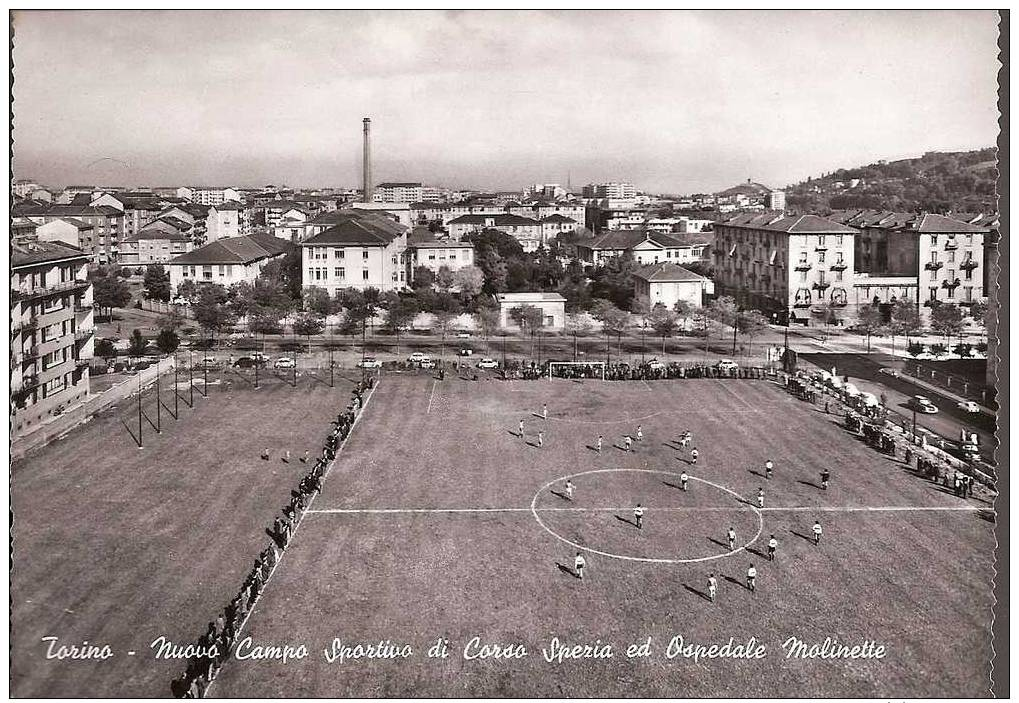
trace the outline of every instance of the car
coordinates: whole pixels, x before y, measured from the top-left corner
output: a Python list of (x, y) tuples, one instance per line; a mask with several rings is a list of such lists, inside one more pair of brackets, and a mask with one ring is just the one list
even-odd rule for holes
[(459, 349), (458, 354), (460, 356), (473, 356), (473, 350), (467, 347), (463, 347)]
[(864, 406), (869, 407), (877, 407), (881, 405), (880, 399), (872, 393), (868, 392), (862, 392), (859, 397)]
[(419, 364), (421, 368), (435, 368), (435, 363), (429, 357), (425, 356), (420, 359)]
[(728, 359), (721, 360), (715, 365), (718, 370), (725, 371), (734, 371), (739, 369), (738, 365), (735, 361)]
[(251, 356), (242, 356), (234, 361), (234, 367), (243, 368), (251, 368), (264, 366), (266, 362), (264, 359), (257, 359)]
[(277, 358), (273, 365), (277, 369), (288, 369), (295, 368), (296, 364), (292, 357), (285, 356)]
[(879, 370), (879, 373), (895, 378), (900, 377), (900, 373), (897, 369), (891, 368), (883, 368)]
[(263, 353), (255, 351), (257, 352), (251, 352), (250, 357), (255, 360), (265, 363), (269, 362), (269, 357)]
[(966, 412), (973, 413), (979, 413), (980, 411), (979, 405), (972, 401), (962, 401), (958, 403), (958, 407)]
[(934, 414), (938, 412), (937, 407), (927, 397), (920, 395), (915, 395), (910, 402), (910, 406), (919, 412), (926, 414)]
[(648, 362), (649, 369), (654, 370), (663, 370), (667, 367), (664, 363), (656, 359), (653, 359)]
[(456, 338), (463, 339), (470, 339), (472, 336), (470, 332), (466, 331), (461, 331), (456, 334)]
[(382, 368), (382, 362), (374, 357), (366, 357), (357, 363), (357, 368)]
[(495, 369), (499, 367), (498, 362), (493, 359), (489, 358), (483, 358), (477, 363), (477, 367), (483, 369)]
[(414, 352), (407, 358), (408, 362), (416, 364), (428, 357), (422, 352)]
[(199, 360), (196, 366), (200, 368), (213, 368), (217, 367), (220, 363), (216, 357), (212, 356), (206, 356)]
[(860, 390), (852, 383), (845, 383), (842, 389), (845, 394), (850, 397), (856, 397), (861, 394)]

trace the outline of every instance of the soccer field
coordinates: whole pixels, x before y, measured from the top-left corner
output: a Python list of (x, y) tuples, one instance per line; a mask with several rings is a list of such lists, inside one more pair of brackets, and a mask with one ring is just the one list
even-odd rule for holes
[[(254, 645), (306, 645), (310, 654), (301, 661), (259, 660), (249, 645), (226, 663), (208, 694), (212, 696), (803, 696), (945, 697), (986, 695), (989, 685), (991, 583), (994, 541), (987, 497), (960, 500), (847, 434), (836, 421), (766, 381), (702, 380), (648, 382), (500, 382), (385, 375), (240, 635)], [(851, 646), (870, 641), (885, 648), (882, 659), (787, 659), (783, 644), (791, 636), (812, 645), (831, 637)], [(763, 643), (768, 651), (762, 659), (667, 657), (667, 644), (679, 635), (685, 644)], [(612, 645), (613, 656), (548, 663), (542, 654), (554, 637), (566, 644)], [(346, 647), (383, 641), (412, 648), (411, 657), (374, 659), (332, 656)], [(525, 646), (523, 658), (465, 658), (463, 649), (477, 636), (482, 643)], [(695, 466), (674, 440), (691, 430), (700, 457)], [(650, 656), (627, 658), (626, 646), (650, 639)], [(440, 638), (448, 641), (449, 658), (430, 658), (427, 651)], [(624, 452), (622, 438), (641, 424), (644, 439)], [(743, 585), (750, 563), (759, 571), (754, 594)], [(578, 550), (588, 561), (583, 581), (572, 572)], [(719, 581), (714, 603), (705, 596), (709, 572)], [(572, 502), (560, 495), (566, 476), (577, 486)], [(832, 471), (831, 489), (820, 491), (819, 471)], [(770, 535), (778, 540), (777, 559), (765, 560)], [(810, 537), (815, 518), (825, 530), (819, 546)], [(636, 503), (646, 508), (641, 530), (632, 521)], [(737, 534), (736, 549), (729, 553), (725, 533), (731, 526)], [(763, 462), (775, 462), (774, 478), (763, 478)], [(755, 507), (758, 488), (765, 488), (764, 509)], [(688, 491), (680, 489), (679, 474), (690, 473)], [(599, 433), (605, 437), (602, 452), (593, 450)]]

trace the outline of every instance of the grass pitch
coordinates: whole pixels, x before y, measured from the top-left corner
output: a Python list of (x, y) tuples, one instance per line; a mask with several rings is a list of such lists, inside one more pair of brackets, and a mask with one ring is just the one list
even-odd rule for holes
[[(695, 380), (641, 383), (460, 381), (385, 376), (246, 626), (254, 644), (306, 644), (311, 655), (300, 662), (230, 660), (210, 690), (213, 696), (847, 696), (902, 697), (986, 695), (989, 685), (991, 583), (994, 539), (985, 499), (962, 500), (915, 476), (845, 433), (836, 420), (763, 381)], [(850, 645), (873, 640), (888, 648), (882, 660), (786, 660), (781, 646), (791, 635), (813, 644), (830, 637)], [(763, 642), (769, 654), (760, 660), (665, 658), (665, 646), (677, 634), (687, 643)], [(335, 637), (345, 645), (386, 641), (414, 650), (407, 659), (326, 661)], [(613, 645), (614, 657), (547, 663), (540, 652), (555, 637), (570, 644)], [(522, 659), (463, 659), (463, 648), (476, 636), (486, 643), (523, 644), (530, 655)], [(673, 441), (689, 429), (701, 455), (695, 467)], [(576, 544), (586, 547), (587, 569), (583, 582), (572, 573)], [(651, 657), (627, 659), (626, 646), (652, 638)], [(429, 659), (425, 653), (440, 637), (449, 641), (449, 659)], [(619, 448), (640, 423), (645, 437), (629, 453)], [(705, 598), (707, 574), (715, 573), (720, 587), (714, 604)], [(750, 562), (759, 569), (755, 594), (742, 585)], [(573, 502), (556, 495), (569, 475), (577, 486)], [(729, 555), (724, 532), (732, 525), (738, 534), (737, 551)], [(779, 540), (777, 560), (763, 559), (770, 534)], [(637, 501), (647, 508), (641, 531), (631, 522)], [(825, 467), (833, 473), (831, 489), (820, 491), (818, 474)], [(809, 537), (815, 518), (825, 530), (819, 547)], [(686, 493), (676, 486), (684, 468), (693, 478)], [(763, 461), (775, 461), (774, 479), (763, 478)], [(758, 511), (755, 506), (758, 487), (765, 489), (765, 508)], [(539, 418), (542, 403), (548, 403), (549, 419)], [(601, 433), (603, 451), (592, 449)]]

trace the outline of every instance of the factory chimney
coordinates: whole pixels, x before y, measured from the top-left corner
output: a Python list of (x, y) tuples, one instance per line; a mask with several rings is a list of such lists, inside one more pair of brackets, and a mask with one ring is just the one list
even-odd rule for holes
[(363, 170), (362, 201), (369, 204), (372, 200), (371, 153), (370, 137), (371, 125), (371, 119), (366, 116), (363, 120)]

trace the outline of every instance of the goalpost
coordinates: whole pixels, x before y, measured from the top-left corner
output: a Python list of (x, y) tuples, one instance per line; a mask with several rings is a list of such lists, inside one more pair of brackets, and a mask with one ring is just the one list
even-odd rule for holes
[(597, 378), (601, 380), (605, 380), (606, 362), (602, 361), (568, 362), (548, 361), (548, 379), (551, 381), (555, 376), (555, 368), (572, 367), (587, 368), (592, 369), (593, 375), (586, 376), (592, 378)]

